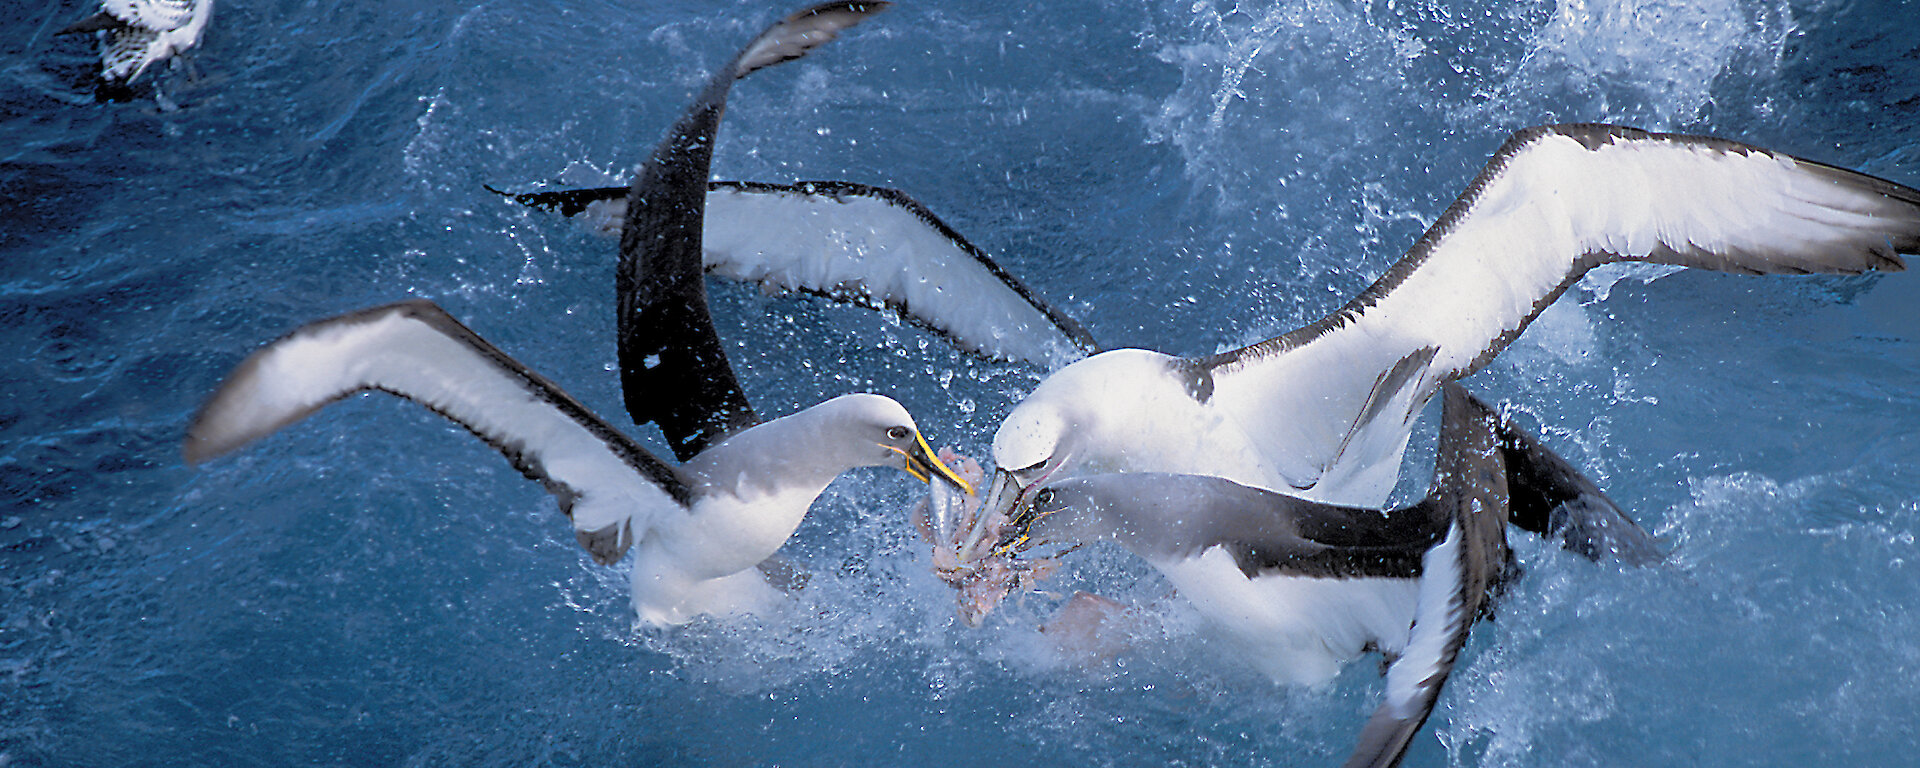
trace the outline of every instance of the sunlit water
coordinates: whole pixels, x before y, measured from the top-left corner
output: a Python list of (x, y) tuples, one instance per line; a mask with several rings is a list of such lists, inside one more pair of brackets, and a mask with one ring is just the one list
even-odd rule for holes
[[(591, 564), (541, 490), (455, 426), (390, 398), (356, 398), (230, 458), (186, 468), (177, 447), (190, 412), (243, 354), (308, 319), (410, 296), (431, 298), (610, 418), (620, 417), (610, 326), (612, 244), (548, 216), (507, 206), (481, 187), (611, 183), (641, 158), (710, 69), (788, 5), (494, 1), (472, 7), (222, 1), (206, 43), (185, 68), (160, 75), (165, 98), (96, 105), (84, 83), (90, 46), (51, 33), (88, 9), (17, 7), (0, 30), (0, 336), (13, 357), (0, 378), (0, 765), (581, 765), (1338, 764), (1382, 690), (1374, 663), (1357, 663), (1325, 689), (1277, 689), (1215, 649), (1203, 623), (1138, 564), (1112, 550), (1081, 553), (1055, 587), (1096, 589), (1136, 605), (1131, 647), (1106, 660), (1062, 654), (1035, 628), (1055, 604), (1040, 594), (1010, 603), (977, 630), (960, 626), (904, 516), (915, 488), (898, 473), (854, 473), (828, 491), (789, 548), (814, 583), (780, 615), (664, 630), (635, 629), (623, 572)], [(1540, 122), (1595, 120), (1729, 136), (1920, 186), (1920, 7), (1910, 2), (1485, 1), (1461, 3), (905, 3), (803, 61), (756, 75), (737, 87), (716, 158), (717, 176), (775, 181), (832, 177), (899, 187), (915, 195), (1111, 344), (1208, 353), (1316, 319), (1380, 274), (1454, 196), (1509, 131)], [(1588, 279), (1469, 385), (1518, 411), (1675, 550), (1668, 568), (1621, 572), (1516, 538), (1526, 574), (1476, 633), (1408, 765), (1729, 765), (1908, 764), (1920, 739), (1920, 277), (1795, 279), (1619, 270)], [(760, 410), (779, 414), (851, 389), (886, 392), (906, 401), (935, 441), (982, 455), (993, 426), (1040, 372), (960, 357), (941, 341), (867, 311), (718, 285), (714, 314)]]

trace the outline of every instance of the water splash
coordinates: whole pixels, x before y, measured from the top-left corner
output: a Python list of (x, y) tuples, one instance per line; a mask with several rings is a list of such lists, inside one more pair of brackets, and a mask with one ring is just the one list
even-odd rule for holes
[(1697, 121), (1712, 105), (1716, 82), (1724, 76), (1760, 81), (1776, 78), (1795, 24), (1786, 3), (1739, 0), (1559, 0), (1549, 20), (1529, 36), (1524, 57), (1502, 78), (1485, 84), (1473, 103), (1454, 106), (1452, 123), (1463, 126), (1490, 123), (1515, 128), (1536, 122), (1620, 121), (1654, 130)]

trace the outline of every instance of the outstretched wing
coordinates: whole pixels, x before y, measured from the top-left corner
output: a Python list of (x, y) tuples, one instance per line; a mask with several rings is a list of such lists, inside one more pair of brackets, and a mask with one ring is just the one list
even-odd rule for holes
[(1387, 768), (1397, 764), (1430, 713), (1474, 622), (1478, 619), (1507, 563), (1505, 532), (1508, 519), (1507, 473), (1497, 442), (1495, 415), (1456, 384), (1445, 387), (1442, 429), (1433, 484), (1427, 499), (1410, 511), (1446, 523), (1447, 537), (1424, 555), (1414, 619), (1406, 648), (1387, 670), (1385, 699), (1365, 725), (1347, 768)]
[[(775, 288), (816, 293), (836, 300), (888, 308), (906, 320), (946, 336), (962, 350), (997, 360), (1022, 360), (1051, 370), (1100, 350), (1090, 334), (1076, 320), (1052, 306), (915, 199), (898, 190), (840, 181), (810, 181), (787, 185), (752, 182), (711, 182), (705, 203), (704, 264), (709, 273)], [(504, 195), (518, 203), (578, 217), (597, 230), (617, 234), (626, 212), (627, 188), (594, 188)]]
[(674, 469), (662, 463), (545, 378), (522, 365), (426, 300), (413, 300), (356, 312), (308, 324), (246, 358), (193, 417), (184, 446), (185, 460), (195, 463), (235, 450), (350, 394), (381, 390), (415, 402), (463, 426), (502, 453), (515, 468), (546, 486), (572, 521), (581, 544), (601, 563), (613, 563), (663, 515), (683, 514), (690, 489)]
[[(1853, 273), (1904, 268), (1900, 255), (1920, 252), (1920, 192), (1888, 181), (1730, 141), (1589, 124), (1538, 127), (1516, 133), (1402, 260), (1346, 306), (1312, 325), (1241, 349), (1189, 361), (1194, 370), (1212, 373), (1213, 396), (1277, 455), (1287, 457), (1296, 487), (1342, 481), (1340, 464), (1366, 466), (1403, 447), (1409, 411), (1368, 407), (1378, 382), (1401, 361), (1429, 347), (1436, 351), (1411, 384), (1419, 395), (1406, 401), (1416, 411), (1437, 385), (1470, 374), (1508, 344), (1548, 305), (1592, 267), (1613, 261), (1641, 261), (1755, 274)], [(1366, 488), (1352, 493), (1322, 488), (1316, 498), (1355, 504), (1377, 503)], [(1370, 425), (1399, 425), (1367, 436)]]
[(637, 173), (628, 196), (646, 204), (629, 206), (624, 215), (616, 276), (618, 351), (626, 408), (636, 424), (658, 423), (679, 459), (687, 460), (713, 443), (758, 421), (730, 366), (708, 311), (702, 260), (705, 207), (713, 146), (732, 82), (757, 69), (797, 58), (889, 4), (882, 2), (836, 2), (816, 6), (784, 18), (754, 39), (711, 78), (705, 88)]

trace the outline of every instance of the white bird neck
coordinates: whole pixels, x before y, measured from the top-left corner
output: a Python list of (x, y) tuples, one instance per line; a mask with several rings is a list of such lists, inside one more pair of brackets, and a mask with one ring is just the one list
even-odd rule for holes
[(684, 468), (690, 479), (708, 491), (746, 497), (780, 494), (804, 494), (809, 500), (825, 489), (838, 475), (861, 463), (850, 459), (842, 431), (834, 429), (835, 414), (820, 405), (800, 412), (765, 422), (735, 434), (688, 461)]

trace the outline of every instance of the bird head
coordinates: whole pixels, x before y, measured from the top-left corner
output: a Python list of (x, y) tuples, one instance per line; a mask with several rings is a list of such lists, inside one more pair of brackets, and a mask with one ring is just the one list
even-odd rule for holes
[(891, 466), (907, 472), (924, 483), (946, 482), (970, 496), (975, 492), (973, 486), (939, 460), (905, 408), (891, 398), (870, 393), (842, 396), (832, 402), (836, 410), (843, 411), (840, 422), (848, 432), (844, 444), (855, 454), (849, 464), (857, 466)]
[(1073, 434), (1068, 413), (1048, 400), (1030, 398), (1010, 414), (996, 434), (993, 446), (995, 472), (987, 486), (975, 527), (961, 543), (958, 550), (962, 561), (972, 560), (983, 554), (993, 525), (999, 521), (1007, 521), (1030, 511), (1028, 491), (1072, 464), (1072, 453), (1067, 445)]

